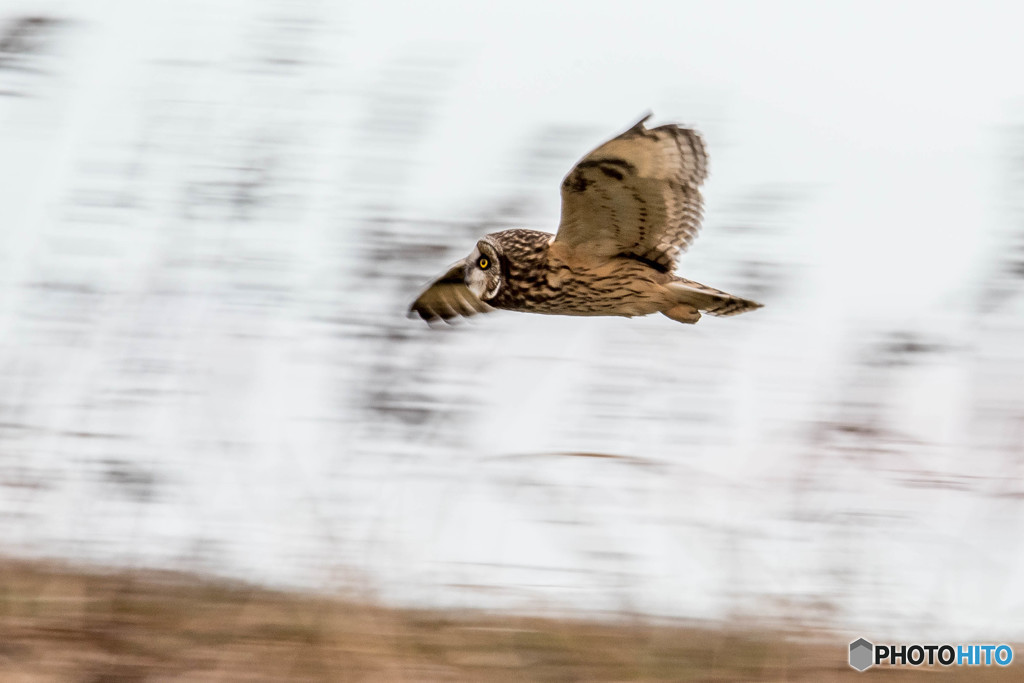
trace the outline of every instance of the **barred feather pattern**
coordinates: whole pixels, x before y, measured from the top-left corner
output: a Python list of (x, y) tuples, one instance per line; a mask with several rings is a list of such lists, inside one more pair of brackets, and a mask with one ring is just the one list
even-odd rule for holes
[(537, 313), (575, 315), (644, 315), (656, 312), (672, 302), (671, 294), (663, 288), (672, 278), (641, 262), (629, 259), (620, 259), (591, 268), (565, 262), (552, 255), (550, 249), (552, 235), (544, 232), (516, 229), (488, 235), (486, 239), (498, 248), (501, 260), (502, 286), (497, 295), (486, 303), (497, 308)]
[(626, 132), (598, 147), (583, 158), (564, 179), (562, 187), (562, 216), (557, 239), (569, 251), (580, 252), (580, 256), (605, 257), (626, 254), (645, 260), (666, 272), (674, 270), (679, 256), (694, 240), (699, 231), (702, 214), (702, 200), (699, 188), (707, 177), (708, 163), (704, 142), (696, 131), (674, 125), (645, 129), (646, 116)]

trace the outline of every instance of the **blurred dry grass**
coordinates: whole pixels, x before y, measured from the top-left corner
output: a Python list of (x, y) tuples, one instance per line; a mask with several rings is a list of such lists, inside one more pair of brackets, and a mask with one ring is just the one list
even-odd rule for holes
[(1020, 666), (1003, 669), (885, 671), (853, 672), (845, 663), (846, 637), (832, 634), (784, 633), (725, 625), (705, 628), (644, 623), (614, 624), (582, 621), (389, 608), (346, 600), (287, 593), (169, 573), (105, 573), (7, 560), (0, 565), (0, 680), (7, 682), (68, 681), (97, 683), (119, 681), (671, 681), (722, 680), (825, 681), (871, 676), (926, 678), (940, 672), (955, 680), (1020, 679)]

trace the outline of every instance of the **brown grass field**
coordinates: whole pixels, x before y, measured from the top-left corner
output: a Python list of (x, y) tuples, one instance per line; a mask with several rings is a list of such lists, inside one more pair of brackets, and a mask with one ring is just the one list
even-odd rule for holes
[(4, 683), (66, 681), (86, 683), (146, 681), (812, 681), (895, 679), (932, 680), (1023, 680), (1024, 669), (1016, 661), (1009, 667), (873, 669), (861, 674), (846, 666), (848, 634), (781, 632), (732, 624), (676, 625), (631, 619), (612, 622), (389, 608), (340, 598), (281, 592), (180, 574), (149, 572), (104, 572), (47, 564), (0, 560), (0, 680)]

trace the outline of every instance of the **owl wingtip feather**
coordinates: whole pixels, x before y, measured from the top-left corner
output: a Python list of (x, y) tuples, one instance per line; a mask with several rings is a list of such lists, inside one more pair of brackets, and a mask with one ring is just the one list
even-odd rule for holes
[(644, 125), (647, 121), (653, 117), (653, 112), (649, 110), (628, 130), (632, 132), (633, 131), (642, 132), (646, 129)]

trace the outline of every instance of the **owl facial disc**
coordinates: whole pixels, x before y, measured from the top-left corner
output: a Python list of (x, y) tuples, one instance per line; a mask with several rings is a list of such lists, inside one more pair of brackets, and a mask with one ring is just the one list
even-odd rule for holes
[(482, 301), (487, 301), (494, 298), (500, 290), (502, 276), (499, 261), (497, 254), (491, 245), (481, 241), (466, 260), (465, 271), (465, 282), (470, 292)]

